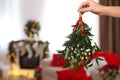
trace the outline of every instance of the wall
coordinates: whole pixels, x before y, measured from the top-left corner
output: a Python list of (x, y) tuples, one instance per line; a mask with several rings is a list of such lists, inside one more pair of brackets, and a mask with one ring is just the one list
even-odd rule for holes
[[(63, 44), (65, 42), (66, 38), (66, 36), (72, 32), (72, 28), (71, 25), (75, 24), (79, 16), (79, 13), (77, 11), (78, 7), (81, 3), (82, 2), (86, 0), (46, 0), (45, 4), (45, 8), (43, 17), (41, 23), (42, 26), (41, 37), (43, 40), (47, 40), (50, 41), (50, 47), (51, 53), (57, 52), (55, 51), (58, 50), (63, 49), (62, 43)], [(92, 33), (94, 34), (93, 41), (97, 43), (99, 46), (99, 17), (96, 15), (92, 13), (88, 12), (83, 15), (83, 21), (87, 23), (91, 28), (92, 26)], [(96, 0), (97, 2), (99, 1), (97, 0)]]
[(8, 45), (11, 40), (18, 40), (22, 38), (22, 31), (21, 29), (22, 25), (21, 27), (20, 22), (19, 7), (19, 0), (0, 0), (0, 54), (7, 54), (8, 50), (7, 52), (8, 48)]
[[(77, 9), (81, 2), (86, 1), (84, 0), (0, 0), (3, 2), (0, 2), (5, 4), (1, 5), (3, 8), (0, 8), (0, 11), (3, 13), (0, 13), (0, 51), (0, 55), (3, 54), (7, 54), (8, 52), (8, 45), (11, 40), (16, 40), (25, 39), (27, 38), (23, 31), (24, 25), (27, 20), (34, 19), (39, 20), (41, 27), (40, 35), (39, 39), (43, 40), (44, 41), (49, 41), (50, 43), (50, 47), (49, 45), (50, 51), (50, 53), (55, 53), (57, 49), (58, 50), (63, 49), (63, 47), (62, 45), (66, 39), (66, 36), (71, 33), (72, 29), (71, 25), (75, 24), (78, 18), (79, 14), (77, 11)], [(92, 26), (92, 32), (95, 36), (94, 35), (93, 39), (99, 46), (99, 17), (96, 15), (89, 12), (88, 12), (83, 15), (83, 21), (87, 23), (91, 28)], [(99, 1), (97, 0), (96, 0), (97, 2)]]

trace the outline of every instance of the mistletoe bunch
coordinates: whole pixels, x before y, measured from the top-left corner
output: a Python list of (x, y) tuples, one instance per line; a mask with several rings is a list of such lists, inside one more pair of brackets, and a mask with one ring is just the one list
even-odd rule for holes
[[(82, 21), (82, 16), (80, 15), (78, 20), (75, 25), (71, 26), (73, 27), (73, 31), (70, 35), (69, 34), (67, 38), (69, 38), (69, 40), (65, 41), (66, 42), (62, 45), (65, 47), (64, 50), (58, 50), (58, 52), (59, 54), (64, 56), (64, 60), (69, 63), (64, 67), (70, 67), (73, 71), (74, 67), (78, 67), (79, 68), (84, 65), (87, 68), (91, 66), (92, 66), (92, 65), (91, 61), (93, 57), (93, 53), (96, 51), (100, 51), (100, 50), (96, 44), (95, 42), (92, 46), (92, 41), (91, 37), (94, 36), (90, 33), (91, 29), (87, 24)], [(98, 60), (101, 60), (101, 58), (96, 58), (96, 61), (98, 65)]]
[(34, 20), (32, 20), (28, 21), (25, 25), (25, 26), (24, 30), (27, 36), (31, 38), (35, 37), (35, 35), (39, 36), (40, 25), (38, 21)]

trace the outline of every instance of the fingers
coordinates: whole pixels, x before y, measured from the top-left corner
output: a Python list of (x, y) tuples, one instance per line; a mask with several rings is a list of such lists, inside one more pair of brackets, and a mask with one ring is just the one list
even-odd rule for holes
[(88, 8), (83, 8), (79, 10), (79, 12), (84, 13), (85, 12), (89, 12), (90, 10), (89, 6)]
[(90, 11), (93, 11), (91, 9), (91, 5), (93, 1), (94, 0), (87, 0), (87, 1), (82, 3), (78, 8), (78, 12), (83, 13)]
[[(81, 12), (81, 9), (84, 9), (88, 7), (89, 7), (89, 1), (85, 1), (87, 2), (83, 2), (80, 6), (79, 5), (78, 12)], [(82, 11), (83, 11), (84, 10), (82, 10)]]

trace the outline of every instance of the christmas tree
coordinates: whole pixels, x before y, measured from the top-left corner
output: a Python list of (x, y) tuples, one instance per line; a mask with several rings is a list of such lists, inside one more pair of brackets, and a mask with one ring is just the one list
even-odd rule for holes
[[(73, 32), (71, 34), (67, 36), (68, 40), (64, 42), (66, 43), (63, 44), (64, 48), (65, 46), (64, 50), (58, 50), (58, 54), (59, 52), (60, 56), (64, 56), (64, 60), (69, 63), (64, 67), (71, 67), (69, 68), (74, 69), (74, 67), (79, 67), (79, 68), (84, 65), (87, 68), (91, 66), (92, 66), (91, 60), (92, 62), (93, 55), (95, 51), (100, 51), (100, 50), (96, 44), (95, 42), (93, 45), (92, 40), (93, 39), (91, 39), (93, 35), (90, 31), (91, 31), (91, 29), (87, 24), (82, 21), (82, 15), (80, 15), (78, 20), (75, 25), (71, 26), (73, 27)], [(103, 60), (100, 58), (96, 58), (96, 61), (98, 65), (98, 60)]]

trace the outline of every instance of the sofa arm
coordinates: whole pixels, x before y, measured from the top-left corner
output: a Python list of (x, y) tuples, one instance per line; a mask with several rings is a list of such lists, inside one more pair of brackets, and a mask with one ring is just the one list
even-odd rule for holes
[(51, 64), (52, 60), (50, 59), (43, 59), (41, 62), (41, 64), (42, 68), (46, 67), (51, 66)]

